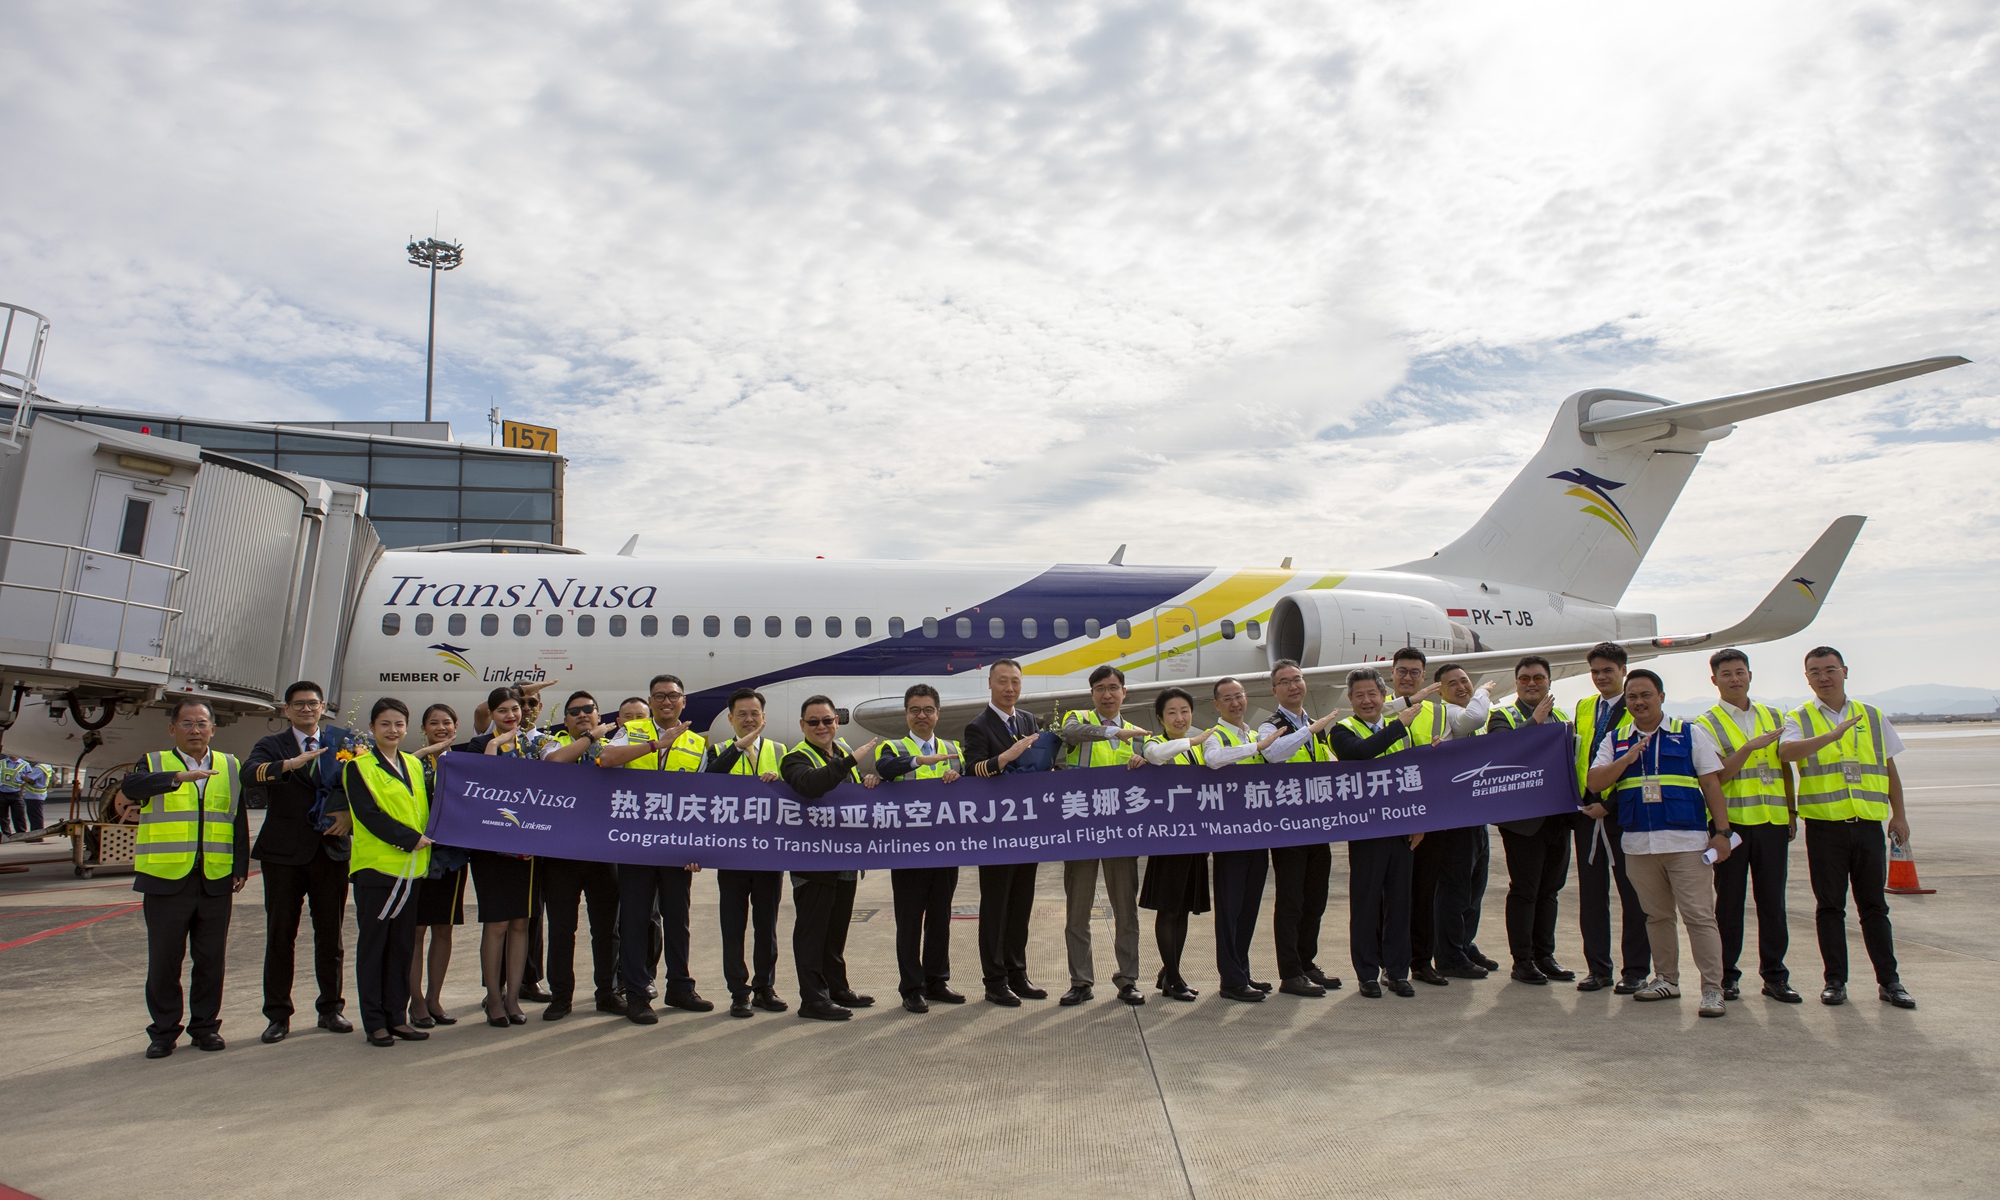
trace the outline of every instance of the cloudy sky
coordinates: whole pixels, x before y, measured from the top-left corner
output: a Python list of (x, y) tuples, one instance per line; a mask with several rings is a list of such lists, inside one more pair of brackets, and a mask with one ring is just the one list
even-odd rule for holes
[[(2000, 225), (2000, 4), (1709, 4), (913, 3), (134, 5), (30, 2), (9, 7), (10, 68), (0, 78), (9, 184), (0, 247), (3, 296), (54, 318), (43, 390), (63, 401), (262, 419), (414, 419), (422, 407), (425, 281), (400, 250), (433, 229), (466, 245), (466, 266), (442, 281), (439, 394), (461, 438), (485, 441), (485, 409), (560, 428), (570, 463), (568, 541), (603, 553), (640, 531), (644, 553), (1100, 560), (1129, 541), (1128, 561), (1376, 566), (1427, 553), (1463, 530), (1540, 442), (1563, 395), (1600, 384), (1690, 400), (1949, 352), (1975, 365), (1749, 423), (1711, 450), (1625, 600), (1682, 632), (1738, 618), (1835, 514), (1872, 519), (1812, 638), (1769, 650), (1771, 692), (1799, 692), (1795, 650), (1821, 637), (1848, 648), (1860, 691), (1919, 681), (2000, 686), (1990, 613), (2000, 528), (1996, 225)], [(1684, 696), (1706, 671), (1679, 667), (1668, 679)]]

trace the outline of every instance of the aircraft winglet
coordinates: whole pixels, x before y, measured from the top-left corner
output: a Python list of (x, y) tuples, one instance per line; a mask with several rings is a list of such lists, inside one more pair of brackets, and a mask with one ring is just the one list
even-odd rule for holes
[(1718, 632), (1688, 636), (1648, 639), (1651, 645), (1664, 649), (1682, 649), (1701, 644), (1748, 644), (1778, 640), (1803, 630), (1816, 616), (1867, 518), (1850, 514), (1836, 519), (1748, 616), (1737, 624)]
[(1969, 363), (1967, 358), (1955, 355), (1935, 357), (1756, 391), (1602, 418), (1583, 422), (1580, 429), (1587, 434), (1612, 433), (1670, 425), (1688, 429), (1709, 430), (1835, 396), (1842, 395)]

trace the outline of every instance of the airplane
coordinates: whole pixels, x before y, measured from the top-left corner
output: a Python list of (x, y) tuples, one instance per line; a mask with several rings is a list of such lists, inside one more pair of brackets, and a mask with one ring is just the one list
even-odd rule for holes
[[(901, 735), (903, 689), (927, 681), (944, 696), (942, 728), (959, 729), (987, 704), (986, 673), (996, 659), (1017, 659), (1026, 678), (1022, 706), (1045, 718), (1090, 704), (1087, 674), (1105, 664), (1127, 673), (1129, 719), (1149, 725), (1152, 698), (1168, 686), (1191, 690), (1204, 720), (1213, 682), (1230, 675), (1249, 683), (1254, 706), (1274, 660), (1302, 663), (1314, 712), (1333, 709), (1349, 669), (1379, 663), (1408, 645), (1512, 692), (1512, 666), (1526, 653), (1547, 656), (1559, 678), (1580, 673), (1592, 645), (1615, 641), (1636, 659), (1780, 639), (1806, 628), (1819, 612), (1866, 518), (1839, 516), (1743, 619), (1723, 630), (1661, 636), (1656, 617), (1618, 604), (1707, 447), (1746, 420), (1968, 363), (1947, 355), (1685, 404), (1609, 387), (1574, 392), (1560, 404), (1543, 445), (1472, 528), (1431, 556), (1372, 570), (1124, 565), (1121, 551), (1102, 564), (829, 560), (660, 559), (616, 557), (383, 552), (361, 588), (334, 710), (340, 724), (359, 724), (376, 697), (452, 704), (470, 737), (471, 713), (493, 687), (553, 679), (545, 711), (553, 714), (572, 690), (590, 689), (607, 713), (661, 672), (683, 680), (694, 727), (720, 733), (726, 696), (742, 686), (761, 690), (776, 731), (807, 695), (833, 698), (847, 734)], [(104, 731), (108, 747), (130, 753), (158, 741), (157, 715), (141, 714)], [(75, 732), (26, 714), (9, 740), (58, 754)], [(273, 719), (225, 726), (215, 743), (226, 750), (244, 751)]]

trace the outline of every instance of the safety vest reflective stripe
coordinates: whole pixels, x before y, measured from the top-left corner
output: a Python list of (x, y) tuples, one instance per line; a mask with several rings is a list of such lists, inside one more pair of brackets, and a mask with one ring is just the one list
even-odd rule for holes
[[(1574, 762), (1576, 781), (1579, 794), (1589, 797), (1586, 778), (1598, 744), (1597, 724), (1616, 702), (1598, 696), (1586, 699), (1576, 710), (1574, 728), (1576, 739), (1574, 748)], [(1621, 714), (1618, 728), (1621, 730), (1631, 725), (1630, 712)]]
[(1422, 746), (1443, 742), (1445, 738), (1448, 709), (1442, 701), (1425, 700), (1420, 707), (1420, 715), (1410, 727), (1408, 740), (1414, 745)]
[[(428, 795), (421, 762), (411, 754), (401, 753), (399, 759), (410, 780), (407, 786), (390, 774), (373, 751), (360, 755), (349, 764), (384, 814), (413, 829), (425, 829), (429, 815)], [(370, 869), (394, 876), (410, 874), (420, 877), (428, 873), (430, 848), (425, 846), (414, 852), (415, 864), (411, 866), (412, 853), (379, 839), (358, 820), (353, 823), (350, 874)]]
[[(1722, 785), (1732, 825), (1789, 824), (1790, 813), (1785, 794), (1786, 769), (1775, 743), (1751, 755), (1735, 777)], [(1699, 719), (1709, 731), (1724, 758), (1734, 754), (1748, 740), (1731, 711), (1719, 703)], [(1774, 708), (1753, 701), (1753, 738), (1782, 729), (1783, 718)]]
[[(914, 759), (922, 754), (922, 741), (913, 735), (901, 738), (892, 739), (884, 743), (878, 753), (878, 759), (892, 753), (899, 753)], [(949, 770), (955, 770), (959, 768), (952, 760), (917, 766), (901, 778), (910, 780), (940, 778)], [(962, 751), (958, 744), (947, 739), (934, 737), (931, 741), (934, 747), (932, 753), (943, 753), (962, 763)]]
[[(771, 773), (779, 773), (781, 760), (788, 751), (784, 744), (764, 737), (760, 742), (757, 756), (754, 765), (750, 756), (740, 753), (728, 773), (744, 775)], [(716, 748), (718, 755), (721, 750), (723, 743)]]
[[(677, 737), (668, 749), (665, 771), (700, 771), (708, 748), (706, 738), (692, 730), (685, 730)], [(657, 736), (658, 727), (651, 718), (625, 722), (626, 737), (633, 742), (650, 742)], [(653, 770), (661, 769), (658, 752), (650, 752), (622, 765), (630, 769)]]
[(10, 762), (0, 761), (0, 791), (21, 791), (21, 781), (26, 765), (16, 765)]
[[(1517, 702), (1492, 709), (1507, 723), (1509, 729), (1518, 729), (1524, 725), (1532, 723), (1532, 710), (1524, 710)], [(1570, 715), (1558, 706), (1551, 705), (1550, 718), (1555, 722), (1566, 723), (1570, 721)], [(1486, 728), (1482, 726), (1481, 733), (1486, 732)]]
[[(1629, 832), (1664, 830), (1706, 830), (1709, 818), (1706, 802), (1693, 768), (1692, 737), (1684, 721), (1670, 718), (1657, 727), (1653, 740), (1614, 785), (1620, 825)], [(1613, 757), (1623, 756), (1643, 736), (1635, 725), (1621, 726), (1614, 736)], [(1645, 786), (1650, 782), (1658, 784), (1657, 800), (1647, 797)]]
[[(1122, 765), (1132, 758), (1134, 741), (1125, 739), (1105, 739), (1066, 747), (1068, 765), (1092, 767)], [(1102, 726), (1107, 723), (1093, 710), (1070, 713), (1065, 719), (1074, 718), (1083, 723)], [(1115, 728), (1136, 728), (1121, 720)]]
[[(1337, 722), (1361, 738), (1369, 738), (1375, 736), (1378, 731), (1370, 728), (1364, 721), (1357, 717), (1350, 717)], [(1385, 756), (1395, 752), (1398, 747), (1393, 747), (1389, 750), (1380, 753), (1377, 757)], [(1383, 729), (1391, 727), (1392, 721), (1383, 721)], [(1395, 723), (1401, 723), (1398, 719)]]
[[(805, 752), (815, 765), (822, 767), (829, 765), (827, 760), (810, 741), (799, 743), (795, 750)], [(851, 754), (851, 749), (844, 738), (836, 738), (836, 744), (838, 748)], [(859, 764), (850, 769), (849, 775), (856, 781), (860, 781)]]
[[(1210, 731), (1215, 734), (1225, 747), (1231, 747), (1248, 744), (1255, 739), (1241, 739), (1226, 725), (1220, 722)], [(1253, 753), (1252, 755), (1236, 760), (1235, 765), (1263, 763), (1262, 753)]]
[[(211, 769), (217, 772), (199, 787), (192, 780), (148, 800), (141, 810), (135, 837), (135, 870), (161, 878), (183, 879), (192, 867), (198, 849), (203, 856), (205, 878), (222, 879), (233, 873), (234, 821), (238, 800), (235, 784), (240, 766), (235, 758), (219, 751), (211, 751)], [(180, 772), (190, 768), (174, 750), (148, 753), (146, 760), (147, 770), (154, 773)]]
[[(1863, 720), (1836, 741), (1798, 763), (1800, 775), (1798, 785), (1799, 815), (1820, 820), (1844, 820), (1855, 818), (1881, 822), (1890, 816), (1888, 779), (1882, 714), (1876, 707), (1850, 700), (1842, 715), (1842, 721), (1859, 712)], [(1809, 738), (1826, 736), (1833, 728), (1813, 702), (1795, 711), (1802, 733)]]
[[(1646, 768), (1650, 755), (1642, 753), (1639, 759), (1629, 766), (1614, 786), (1617, 791), (1641, 791), (1647, 778), (1659, 780), (1665, 794), (1671, 795), (1676, 788), (1683, 797), (1691, 793), (1694, 799), (1702, 800), (1699, 781), (1692, 771), (1691, 753), (1684, 761), (1688, 770), (1672, 772), (1662, 769), (1655, 773), (1647, 773)], [(1642, 735), (1636, 726), (1621, 727), (1615, 737), (1613, 758), (1623, 756)], [(1685, 735), (1687, 727), (1682, 720), (1669, 718), (1658, 727), (1659, 734)], [(1683, 760), (1671, 757), (1653, 760), (1662, 766), (1683, 766)], [(1668, 744), (1662, 740), (1662, 748)]]

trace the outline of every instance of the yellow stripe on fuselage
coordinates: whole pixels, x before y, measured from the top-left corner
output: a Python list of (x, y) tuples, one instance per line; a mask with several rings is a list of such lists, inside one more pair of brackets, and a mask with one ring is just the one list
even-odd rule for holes
[[(1049, 657), (1027, 662), (1024, 675), (1068, 675), (1084, 672), (1103, 664), (1136, 665), (1157, 660), (1160, 650), (1182, 637), (1194, 638), (1193, 634), (1161, 639), (1157, 649), (1149, 635), (1141, 642), (1142, 623), (1153, 620), (1151, 611), (1131, 617), (1134, 637), (1123, 640), (1111, 633), (1071, 648), (1052, 651)], [(1163, 613), (1182, 606), (1192, 609), (1203, 627), (1213, 625), (1259, 599), (1298, 581), (1302, 572), (1279, 569), (1250, 569), (1235, 571), (1210, 588), (1183, 601), (1175, 601), (1160, 606)], [(1348, 576), (1328, 573), (1303, 590), (1319, 590), (1337, 587)], [(1267, 607), (1253, 619), (1268, 619)], [(1133, 664), (1119, 662), (1129, 657), (1140, 660)]]

